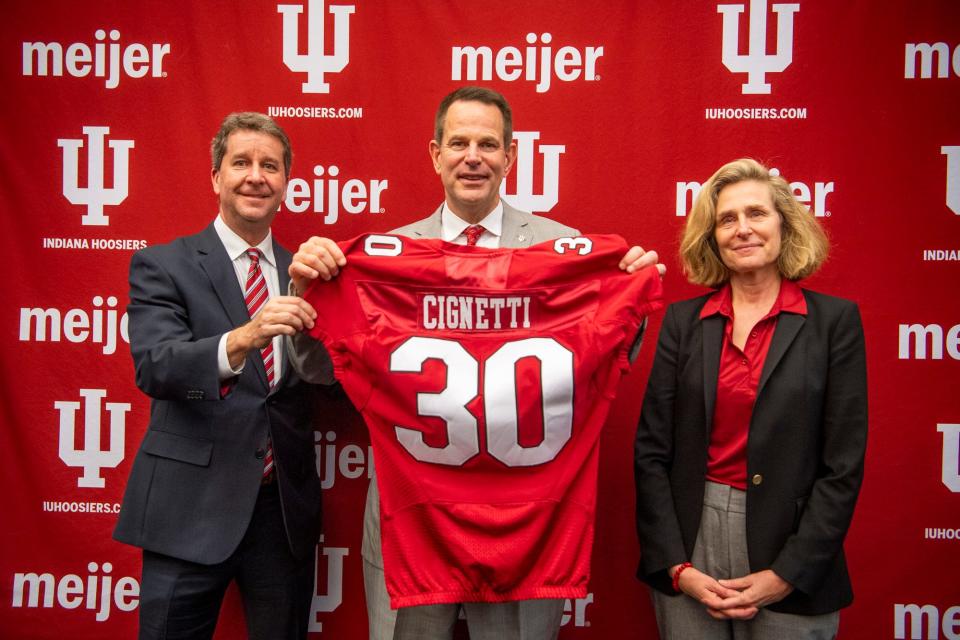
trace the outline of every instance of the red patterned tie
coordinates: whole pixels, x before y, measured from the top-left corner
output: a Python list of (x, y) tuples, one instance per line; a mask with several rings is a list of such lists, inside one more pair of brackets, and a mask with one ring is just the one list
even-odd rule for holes
[(466, 244), (469, 246), (475, 246), (484, 231), (484, 227), (480, 225), (470, 225), (463, 232), (467, 240)]
[[(250, 266), (248, 272), (245, 290), (245, 300), (251, 319), (259, 312), (269, 299), (269, 294), (266, 283), (260, 264), (260, 252), (257, 248), (247, 249), (247, 254), (250, 259)], [(272, 341), (260, 350), (263, 360), (270, 389), (275, 386), (276, 380), (274, 366), (274, 353)], [(268, 440), (264, 461), (263, 474), (264, 480), (269, 478), (273, 468), (273, 458), (272, 443)]]

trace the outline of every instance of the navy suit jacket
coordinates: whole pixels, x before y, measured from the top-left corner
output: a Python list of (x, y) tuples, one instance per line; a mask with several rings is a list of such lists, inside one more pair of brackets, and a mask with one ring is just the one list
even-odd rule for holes
[[(114, 536), (117, 540), (163, 554), (203, 564), (221, 563), (237, 548), (248, 526), (260, 488), (265, 447), (271, 437), (288, 543), (297, 558), (312, 552), (320, 534), (321, 501), (310, 418), (311, 390), (285, 361), (279, 384), (270, 390), (260, 353), (253, 350), (228, 394), (221, 398), (216, 352), (222, 335), (250, 320), (235, 270), (212, 224), (199, 233), (135, 252), (130, 268), (129, 334), (138, 387), (152, 399), (149, 425), (132, 467)], [(286, 291), (291, 254), (274, 241), (281, 291)]]
[[(769, 568), (796, 588), (789, 596), (768, 607), (774, 611), (811, 615), (838, 610), (851, 602), (853, 597), (842, 545), (851, 520), (862, 479), (867, 430), (867, 392), (863, 333), (858, 308), (852, 302), (804, 290), (808, 315), (780, 314), (761, 376), (749, 430), (747, 450), (747, 544), (751, 573)], [(668, 568), (691, 558), (700, 521), (725, 318), (717, 315), (701, 319), (699, 314), (709, 295), (671, 305), (665, 314), (635, 442), (636, 520), (641, 546), (639, 577), (665, 593), (673, 594)]]

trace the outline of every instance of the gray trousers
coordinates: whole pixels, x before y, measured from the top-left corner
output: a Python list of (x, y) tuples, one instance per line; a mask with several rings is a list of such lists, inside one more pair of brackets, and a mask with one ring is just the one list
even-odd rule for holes
[(558, 636), (564, 603), (563, 599), (538, 599), (499, 603), (469, 603), (417, 606), (398, 609), (394, 640), (449, 640), (453, 638), (454, 625), (459, 615), (461, 607), (465, 616), (471, 640), (554, 640)]
[[(839, 621), (839, 612), (810, 616), (779, 613), (762, 608), (752, 620), (742, 621), (714, 620), (706, 611), (704, 606), (686, 595), (669, 596), (655, 590), (651, 591), (661, 640), (829, 640), (836, 637)], [(744, 576), (750, 573), (746, 542), (746, 493), (728, 486), (707, 481), (701, 523), (691, 561), (694, 567), (718, 579), (727, 579)]]
[(380, 540), (379, 496), (374, 473), (368, 491), (365, 509), (362, 551), (364, 584), (370, 640), (448, 640), (453, 638), (454, 626), (462, 610), (465, 615), (471, 640), (554, 640), (558, 636), (564, 605), (564, 599), (542, 599), (500, 603), (469, 603), (405, 607), (398, 610), (391, 610), (389, 596), (386, 589)]
[(389, 595), (386, 589), (380, 535), (379, 506), (379, 495), (376, 475), (372, 460), (369, 461), (371, 477), (366, 498), (364, 514), (362, 548), (364, 585), (370, 640), (393, 640), (397, 615), (397, 611), (391, 608)]

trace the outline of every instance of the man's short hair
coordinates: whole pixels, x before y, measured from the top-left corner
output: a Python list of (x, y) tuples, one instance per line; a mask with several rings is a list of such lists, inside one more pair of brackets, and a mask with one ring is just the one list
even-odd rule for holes
[(227, 139), (234, 132), (238, 130), (246, 130), (264, 133), (272, 136), (281, 142), (283, 149), (283, 157), (285, 177), (289, 178), (292, 161), (292, 151), (289, 139), (285, 132), (275, 121), (265, 114), (254, 112), (236, 112), (228, 115), (223, 121), (218, 132), (211, 142), (211, 150), (212, 166), (214, 170), (219, 170), (226, 151)]
[(730, 278), (731, 272), (722, 260), (715, 240), (716, 208), (720, 192), (726, 187), (746, 180), (755, 181), (768, 187), (773, 205), (781, 218), (781, 247), (777, 262), (779, 274), (788, 280), (799, 280), (813, 274), (826, 259), (829, 248), (827, 236), (813, 214), (795, 197), (789, 184), (782, 176), (771, 174), (767, 167), (750, 158), (742, 158), (724, 165), (704, 184), (689, 213), (680, 244), (680, 261), (690, 282), (716, 288), (723, 286)]
[(506, 98), (498, 92), (487, 88), (475, 86), (465, 86), (454, 91), (443, 98), (436, 113), (434, 139), (440, 145), (443, 140), (443, 130), (445, 118), (450, 106), (456, 101), (474, 101), (496, 106), (501, 111), (503, 122), (503, 142), (505, 146), (509, 146), (512, 140), (512, 113)]

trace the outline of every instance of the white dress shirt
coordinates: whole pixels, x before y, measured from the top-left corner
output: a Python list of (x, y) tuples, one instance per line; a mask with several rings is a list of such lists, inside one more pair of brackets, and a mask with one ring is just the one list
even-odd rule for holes
[[(484, 230), (477, 242), (478, 246), (489, 248), (499, 248), (502, 230), (503, 214), (503, 203), (499, 201), (495, 208), (476, 224), (483, 226)], [(463, 245), (468, 244), (463, 230), (472, 225), (459, 217), (449, 209), (445, 201), (441, 213), (441, 237), (445, 241)]]
[[(274, 255), (271, 231), (256, 247), (251, 247), (231, 229), (226, 224), (218, 214), (214, 222), (215, 229), (233, 265), (240, 287), (241, 293), (245, 291), (248, 273), (250, 266), (250, 259), (246, 252), (251, 248), (259, 249), (261, 253), (260, 266), (265, 279), (270, 298), (279, 295), (279, 279), (276, 259)], [(226, 345), (227, 337), (226, 333), (221, 336), (218, 348), (218, 365), (219, 379), (222, 381), (242, 373), (246, 359), (244, 359), (237, 369), (232, 369), (229, 364)], [(279, 385), (283, 364), (283, 347), (282, 336), (274, 336), (273, 341), (275, 382)]]

